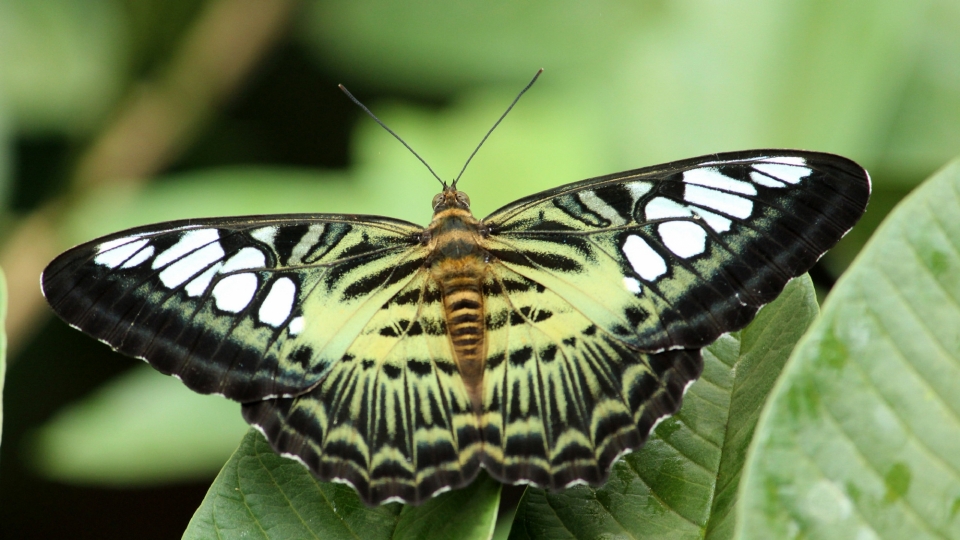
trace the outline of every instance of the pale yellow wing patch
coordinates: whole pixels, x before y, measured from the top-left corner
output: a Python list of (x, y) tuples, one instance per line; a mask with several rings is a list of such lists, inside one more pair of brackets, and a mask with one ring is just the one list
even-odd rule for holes
[(302, 395), (291, 399), (269, 400), (244, 406), (247, 420), (263, 429), (275, 447), (302, 460), (323, 479), (345, 481), (355, 486), (363, 499), (372, 504), (394, 499), (417, 503), (444, 489), (465, 485), (478, 474), (481, 448), (477, 422), (452, 355), (439, 292), (425, 272), (419, 272), (391, 299), (380, 307), (319, 385)]
[(486, 286), (485, 304), (488, 311), (488, 356), (484, 390), (484, 414), (480, 424), (484, 442), (484, 466), (500, 481), (515, 483), (521, 481), (556, 489), (575, 483), (599, 484), (606, 479), (611, 463), (622, 453), (642, 445), (656, 421), (678, 410), (684, 387), (699, 375), (702, 366), (699, 351), (678, 350), (655, 354), (644, 354), (602, 329), (555, 292), (498, 264)]

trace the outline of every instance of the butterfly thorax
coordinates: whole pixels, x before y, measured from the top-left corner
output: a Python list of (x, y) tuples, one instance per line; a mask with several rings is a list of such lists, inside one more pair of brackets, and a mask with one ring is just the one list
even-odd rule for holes
[(480, 223), (469, 210), (469, 201), (464, 193), (448, 188), (434, 200), (435, 213), (427, 234), (431, 251), (430, 266), (431, 275), (441, 291), (448, 335), (451, 341), (460, 373), (475, 410), (479, 412), (481, 403), (485, 352), (485, 334), (482, 284), (488, 268), (489, 255), (481, 246), (482, 238)]

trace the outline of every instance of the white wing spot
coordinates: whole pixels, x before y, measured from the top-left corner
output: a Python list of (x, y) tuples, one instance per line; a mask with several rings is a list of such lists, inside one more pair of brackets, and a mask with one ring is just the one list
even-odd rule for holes
[(760, 159), (759, 161), (766, 162), (776, 163), (806, 167), (807, 165), (805, 158), (797, 156), (773, 156)]
[(124, 263), (133, 260), (132, 257), (140, 251), (148, 242), (147, 238), (138, 240), (129, 237), (107, 242), (97, 247), (99, 253), (94, 259), (94, 263), (109, 267), (112, 269), (122, 264), (127, 267)]
[(694, 213), (695, 213), (702, 217), (707, 224), (716, 232), (727, 232), (730, 228), (732, 223), (731, 220), (716, 214), (700, 208), (693, 208)]
[(257, 268), (264, 268), (266, 263), (265, 256), (259, 249), (247, 246), (241, 249), (227, 260), (221, 269), (221, 273), (228, 273), (233, 271)]
[(120, 238), (105, 242), (96, 248), (99, 254), (104, 252), (137, 240), (149, 233), (141, 233)]
[(156, 257), (151, 267), (155, 269), (174, 261), (161, 272), (159, 277), (164, 285), (169, 288), (177, 287), (202, 271), (207, 270), (210, 265), (222, 258), (225, 254), (218, 240), (220, 235), (213, 229), (203, 229), (186, 232), (179, 242)]
[(750, 176), (751, 180), (760, 185), (767, 187), (779, 189), (785, 188), (787, 184), (771, 178), (768, 176), (756, 171), (751, 171)]
[(684, 199), (690, 203), (711, 208), (725, 214), (742, 219), (748, 218), (751, 214), (753, 210), (753, 201), (739, 196), (692, 184), (686, 184), (684, 192)]
[(210, 244), (218, 242), (219, 238), (219, 232), (215, 229), (196, 229), (185, 232), (178, 242), (158, 255), (151, 265), (154, 270), (163, 267), (187, 254), (195, 251)]
[(151, 257), (152, 257), (155, 251), (155, 247), (151, 245), (139, 251), (131, 258), (122, 264), (121, 268), (126, 269), (135, 267), (147, 261)]
[(209, 286), (212, 279), (216, 273), (220, 270), (223, 265), (223, 262), (218, 262), (189, 282), (184, 288), (188, 296), (194, 297), (199, 296), (205, 292)]
[(635, 201), (639, 200), (643, 196), (649, 192), (652, 188), (652, 184), (646, 182), (642, 182), (639, 181), (635, 182), (630, 182), (623, 185), (626, 187)]
[(273, 283), (267, 296), (261, 305), (258, 315), (260, 321), (275, 327), (278, 327), (284, 323), (289, 316), (292, 310), (295, 299), (296, 287), (293, 281), (287, 277), (283, 277), (278, 279)]
[(247, 307), (252, 300), (257, 289), (258, 283), (257, 276), (251, 273), (240, 273), (227, 276), (220, 280), (214, 287), (212, 293), (218, 309), (230, 312), (237, 313)]
[(627, 290), (634, 294), (642, 294), (642, 284), (636, 279), (632, 277), (623, 277), (623, 284)]
[(751, 195), (756, 195), (757, 193), (755, 186), (749, 183), (731, 178), (721, 173), (716, 168), (699, 168), (686, 171), (683, 174), (683, 182), (690, 184), (695, 184), (717, 189), (727, 191)]
[(652, 281), (666, 273), (667, 269), (666, 263), (662, 257), (641, 237), (634, 235), (629, 235), (624, 243), (622, 250), (636, 273), (642, 278), (648, 281)]
[(683, 217), (692, 217), (691, 209), (672, 200), (662, 197), (655, 197), (646, 204), (645, 211), (646, 220), (653, 220)]
[(303, 329), (304, 325), (304, 320), (302, 316), (292, 318), (288, 326), (288, 331), (290, 335), (296, 335), (300, 333)]
[(252, 230), (248, 234), (255, 239), (260, 241), (270, 246), (274, 246), (275, 239), (278, 233), (278, 227), (274, 226), (269, 226)]
[(658, 231), (665, 246), (676, 255), (683, 258), (687, 258), (701, 254), (705, 251), (706, 239), (706, 232), (698, 224), (688, 221), (671, 221), (662, 223), (658, 227)]
[[(771, 176), (781, 181), (792, 184), (797, 184), (804, 178), (810, 175), (812, 171), (809, 168), (790, 164), (770, 163), (759, 163), (752, 165), (754, 169), (760, 172)], [(756, 180), (751, 174), (751, 178)]]
[(696, 207), (688, 207), (680, 204), (670, 199), (660, 197), (656, 197), (649, 202), (645, 209), (646, 220), (653, 220), (674, 218), (691, 217), (695, 214), (703, 218), (709, 226), (717, 232), (725, 232), (729, 230), (732, 222), (726, 218), (706, 210)]

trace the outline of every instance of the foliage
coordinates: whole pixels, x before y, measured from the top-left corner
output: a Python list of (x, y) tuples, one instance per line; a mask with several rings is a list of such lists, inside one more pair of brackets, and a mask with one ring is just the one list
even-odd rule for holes
[(747, 466), (739, 511), (740, 539), (797, 537), (814, 538), (960, 538), (960, 278), (960, 161), (955, 161), (915, 191), (890, 215), (831, 293), (819, 320), (798, 346), (763, 415)]
[(496, 518), (500, 485), (484, 474), (466, 488), (441, 495), (417, 507), (391, 503), (373, 508), (365, 507), (351, 488), (341, 484), (318, 482), (300, 464), (275, 454), (258, 431), (251, 429), (215, 481), (184, 535), (185, 539), (226, 538), (356, 538), (371, 539), (490, 538)]

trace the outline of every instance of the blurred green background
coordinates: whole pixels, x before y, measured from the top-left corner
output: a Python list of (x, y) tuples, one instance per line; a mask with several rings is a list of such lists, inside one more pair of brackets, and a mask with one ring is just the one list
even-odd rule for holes
[(36, 287), (40, 270), (59, 250), (120, 228), (167, 219), (250, 213), (323, 212), (384, 214), (426, 224), (438, 185), (418, 161), (343, 96), (335, 86), (342, 82), (424, 157), (441, 176), (449, 180), (518, 91), (541, 66), (546, 72), (479, 152), (461, 181), (479, 217), (521, 196), (578, 179), (714, 152), (763, 147), (798, 148), (842, 153), (869, 168), (875, 191), (866, 219), (812, 273), (819, 287), (826, 291), (886, 212), (916, 184), (960, 152), (960, 4), (954, 0), (904, 2), (778, 0), (765, 2), (574, 1), (468, 2), (357, 0), (352, 2), (232, 0), (0, 0), (0, 264), (8, 275), (10, 351), (0, 463), (0, 534), (5, 538), (167, 538), (180, 535), (211, 480), (246, 431), (236, 404), (195, 394), (52, 319)]

